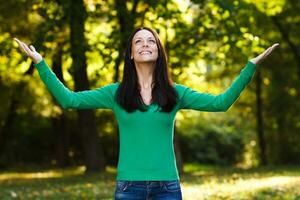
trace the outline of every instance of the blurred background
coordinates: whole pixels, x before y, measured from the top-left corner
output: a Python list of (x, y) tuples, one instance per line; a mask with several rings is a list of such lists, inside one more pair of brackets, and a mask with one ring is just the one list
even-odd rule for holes
[[(174, 82), (188, 86), (198, 91), (219, 94), (226, 90), (248, 61), (276, 42), (280, 43), (280, 47), (261, 65), (257, 69), (252, 80), (240, 97), (226, 113), (214, 113), (183, 110), (177, 113), (174, 142), (178, 169), (182, 175), (190, 169), (184, 166), (207, 166), (211, 169), (217, 167), (232, 169), (249, 169), (271, 166), (280, 169), (285, 166), (297, 167), (300, 163), (300, 24), (300, 1), (292, 0), (230, 0), (226, 1), (216, 0), (107, 0), (15, 0), (7, 1), (1, 0), (0, 7), (0, 155), (0, 180), (4, 189), (8, 180), (7, 172), (57, 168), (61, 169), (79, 166), (82, 173), (115, 171), (119, 154), (118, 127), (112, 110), (63, 110), (47, 90), (32, 63), (18, 48), (12, 38), (16, 37), (35, 46), (58, 77), (70, 90), (77, 91), (97, 88), (113, 82), (121, 82), (125, 48), (130, 34), (136, 27), (147, 26), (157, 31), (167, 51), (170, 71)], [(9, 189), (2, 190), (4, 197), (19, 197), (21, 193), (17, 190), (13, 193)], [(106, 193), (100, 189), (98, 195)]]

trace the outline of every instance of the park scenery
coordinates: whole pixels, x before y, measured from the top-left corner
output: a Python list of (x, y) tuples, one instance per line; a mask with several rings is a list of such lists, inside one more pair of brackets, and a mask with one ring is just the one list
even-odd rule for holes
[[(99, 88), (111, 83), (121, 82), (124, 68), (124, 56), (130, 35), (137, 27), (149, 27), (157, 32), (167, 55), (168, 69), (173, 82), (184, 85), (198, 92), (214, 95), (222, 95), (231, 85), (248, 63), (256, 66), (254, 75), (239, 97), (229, 108), (215, 112), (181, 109), (175, 116), (173, 142), (177, 168), (180, 179), (183, 200), (253, 200), (300, 200), (300, 194), (300, 0), (159, 0), (155, 1), (143, 0), (13, 0), (0, 2), (0, 172), (0, 200), (65, 199), (114, 199), (120, 142), (118, 123), (112, 110), (108, 109), (78, 109), (66, 108), (58, 102), (42, 81), (33, 59), (23, 48), (28, 47), (34, 52), (38, 52), (59, 80), (66, 88), (75, 93)], [(275, 44), (277, 49), (271, 53), (268, 48)], [(23, 42), (21, 46), (14, 37)], [(262, 62), (256, 62), (255, 58), (260, 58)]]

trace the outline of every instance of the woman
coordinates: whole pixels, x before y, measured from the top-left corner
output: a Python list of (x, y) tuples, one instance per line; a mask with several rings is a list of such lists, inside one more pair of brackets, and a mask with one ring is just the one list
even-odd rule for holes
[(173, 147), (173, 129), (176, 112), (182, 109), (190, 109), (214, 112), (225, 111), (234, 103), (253, 76), (257, 65), (270, 54), (280, 44), (275, 44), (257, 57), (250, 60), (242, 70), (240, 74), (226, 91), (218, 95), (197, 92), (184, 85), (173, 83), (168, 72), (166, 54), (157, 33), (150, 28), (142, 27), (135, 30), (129, 39), (128, 47), (126, 51), (123, 78), (121, 83), (112, 83), (94, 90), (75, 92), (71, 91), (62, 84), (48, 66), (45, 61), (32, 45), (29, 47), (24, 43), (15, 38), (21, 49), (33, 60), (41, 78), (50, 92), (54, 95), (63, 108), (88, 109), (111, 109), (115, 114), (119, 126), (120, 148), (117, 172), (117, 181), (115, 193), (115, 199), (182, 199), (182, 195)]

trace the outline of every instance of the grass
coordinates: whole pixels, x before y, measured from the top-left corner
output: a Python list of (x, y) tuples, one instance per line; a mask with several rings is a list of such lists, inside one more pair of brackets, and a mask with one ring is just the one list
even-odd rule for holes
[[(254, 168), (246, 170), (240, 169), (209, 166), (189, 163), (184, 166), (185, 173), (180, 175), (182, 189), (183, 199), (189, 200), (206, 199), (235, 199), (239, 200), (250, 199), (254, 199), (258, 200), (263, 199), (287, 199), (300, 200), (300, 167), (295, 166)], [(13, 170), (0, 172), (0, 199), (70, 199), (113, 199), (115, 185), (116, 169), (112, 167), (107, 167), (106, 172), (84, 175), (85, 167), (75, 167), (77, 168), (42, 170), (44, 171), (23, 171)]]

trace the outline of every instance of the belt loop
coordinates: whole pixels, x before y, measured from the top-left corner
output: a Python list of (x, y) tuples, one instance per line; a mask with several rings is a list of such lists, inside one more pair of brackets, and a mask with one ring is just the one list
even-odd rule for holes
[(131, 181), (125, 181), (125, 187), (123, 189), (124, 192), (131, 184)]
[(163, 181), (159, 181), (159, 182), (161, 189), (164, 185)]

